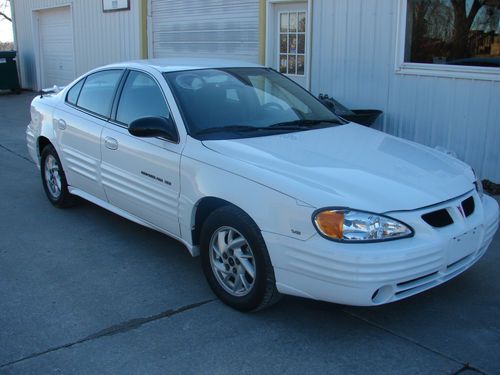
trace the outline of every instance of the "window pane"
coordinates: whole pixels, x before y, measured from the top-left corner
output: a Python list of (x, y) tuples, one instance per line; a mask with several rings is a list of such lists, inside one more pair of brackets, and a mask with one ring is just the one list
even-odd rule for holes
[(280, 55), (280, 65), (279, 69), (280, 73), (287, 73), (287, 55)]
[(80, 107), (105, 117), (109, 117), (114, 93), (122, 74), (122, 70), (107, 70), (89, 75), (86, 79), (78, 99), (77, 105)]
[(280, 16), (280, 31), (283, 32), (287, 32), (288, 30), (288, 22), (289, 18), (288, 17), (288, 13), (282, 13)]
[(82, 79), (71, 88), (68, 92), (66, 99), (67, 102), (71, 104), (76, 105), (77, 100), (84, 82), (86, 80)]
[(281, 34), (280, 37), (280, 53), (287, 53), (287, 44), (288, 46), (287, 34)]
[(290, 13), (290, 20), (289, 22), (290, 32), (296, 32), (297, 30), (297, 13)]
[(298, 53), (305, 53), (305, 34), (299, 34), (298, 37), (298, 44), (297, 49)]
[(305, 72), (304, 65), (304, 55), (298, 55), (297, 58), (297, 75), (304, 75), (304, 70)]
[(296, 57), (294, 56), (289, 56), (288, 59), (288, 74), (296, 74)]
[(289, 37), (289, 53), (296, 53), (297, 51), (297, 35), (295, 34), (290, 34)]
[(306, 14), (303, 12), (302, 12), (298, 14), (298, 31), (301, 32), (305, 32), (306, 18)]
[(430, 0), (408, 0), (405, 54), (405, 61), (410, 62), (436, 64), (441, 64), (500, 67), (500, 0), (489, 0), (485, 1), (473, 0), (460, 1)]
[(148, 116), (162, 116), (168, 118), (169, 114), (167, 106), (161, 90), (153, 79), (146, 74), (134, 71), (131, 71), (129, 75), (123, 89), (118, 107), (116, 120), (120, 122), (128, 125), (136, 119)]

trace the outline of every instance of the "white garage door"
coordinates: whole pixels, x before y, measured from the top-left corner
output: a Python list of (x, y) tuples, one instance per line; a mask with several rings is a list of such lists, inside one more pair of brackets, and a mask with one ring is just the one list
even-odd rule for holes
[(258, 62), (259, 0), (151, 0), (152, 57), (210, 57), (233, 58), (253, 62)]
[(42, 89), (56, 85), (65, 85), (72, 81), (75, 77), (74, 66), (74, 57), (73, 32), (70, 7), (62, 7), (53, 9), (43, 10), (38, 12), (38, 20), (39, 24), (38, 31), (40, 51), (39, 53), (40, 59), (39, 59)]

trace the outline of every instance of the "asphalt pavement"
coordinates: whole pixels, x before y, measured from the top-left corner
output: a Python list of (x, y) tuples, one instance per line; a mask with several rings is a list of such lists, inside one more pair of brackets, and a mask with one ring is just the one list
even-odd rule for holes
[(38, 170), (28, 156), (25, 139), (25, 129), (29, 119), (29, 105), (34, 93), (18, 95), (0, 95), (0, 374), (356, 374), (500, 374), (500, 234), (496, 234), (493, 244), (482, 260), (465, 273), (443, 285), (406, 300), (375, 308), (356, 308), (285, 296), (275, 307), (256, 313), (246, 314), (235, 311), (218, 301), (205, 282), (198, 257), (192, 258), (181, 244), (166, 236), (135, 224), (87, 202), (70, 209), (55, 209), (44, 196)]

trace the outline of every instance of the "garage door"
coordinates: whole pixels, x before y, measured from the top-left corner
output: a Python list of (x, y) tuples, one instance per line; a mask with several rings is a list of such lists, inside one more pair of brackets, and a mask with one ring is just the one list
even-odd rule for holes
[(151, 11), (152, 51), (153, 57), (218, 57), (233, 58), (258, 63), (259, 0), (166, 0), (151, 0)]
[(74, 57), (73, 34), (70, 6), (45, 10), (38, 11), (39, 34), (38, 32), (40, 50), (39, 69), (42, 88), (50, 87), (54, 85), (65, 85), (72, 81), (75, 77), (74, 66)]

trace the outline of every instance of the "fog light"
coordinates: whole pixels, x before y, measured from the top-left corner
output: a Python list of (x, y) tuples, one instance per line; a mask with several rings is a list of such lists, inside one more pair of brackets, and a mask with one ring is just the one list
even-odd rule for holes
[(373, 293), (372, 298), (372, 302), (375, 304), (381, 304), (387, 302), (393, 295), (394, 294), (393, 289), (391, 285), (387, 285), (378, 289)]

